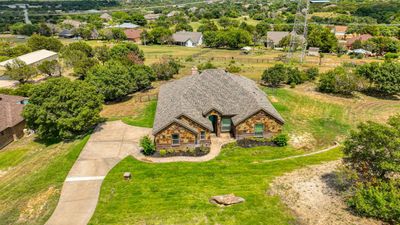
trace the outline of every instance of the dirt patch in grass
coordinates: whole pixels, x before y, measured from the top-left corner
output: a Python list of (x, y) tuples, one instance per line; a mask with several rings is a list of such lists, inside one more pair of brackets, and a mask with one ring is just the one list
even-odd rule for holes
[(311, 83), (307, 83), (305, 84), (299, 85), (294, 89), (290, 89), (295, 92), (302, 95), (308, 96), (321, 101), (341, 105), (346, 107), (347, 112), (347, 120), (353, 125), (359, 122), (363, 122), (369, 120), (377, 122), (385, 122), (391, 116), (395, 114), (400, 112), (400, 99), (390, 99), (378, 98), (365, 95), (361, 93), (357, 93), (357, 95), (353, 97), (346, 97), (321, 93), (316, 90), (315, 84)]
[(43, 212), (49, 199), (55, 194), (59, 192), (60, 191), (52, 186), (45, 191), (38, 194), (34, 197), (30, 199), (29, 200), (22, 208), (18, 221), (20, 223), (24, 223), (33, 220), (37, 219)]
[(289, 173), (275, 179), (270, 187), (269, 194), (280, 196), (282, 200), (293, 212), (299, 224), (326, 225), (345, 225), (349, 224), (366, 225), (375, 225), (384, 224), (383, 222), (368, 218), (359, 217), (350, 212), (343, 199), (336, 190), (331, 187), (330, 182), (334, 182), (330, 175), (342, 161), (334, 161), (325, 164), (312, 166)]
[(297, 149), (312, 150), (317, 143), (316, 139), (315, 139), (311, 133), (305, 132), (303, 133), (297, 134), (290, 134), (289, 144), (295, 148)]

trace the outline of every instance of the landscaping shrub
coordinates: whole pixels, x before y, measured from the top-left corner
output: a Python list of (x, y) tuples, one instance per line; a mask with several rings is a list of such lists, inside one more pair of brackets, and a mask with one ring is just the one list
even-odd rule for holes
[(166, 156), (167, 152), (165, 149), (161, 149), (159, 152), (160, 156), (162, 157)]
[(307, 79), (306, 75), (302, 72), (296, 67), (288, 67), (286, 71), (287, 75), (287, 79), (286, 83), (288, 84), (292, 84), (293, 83), (297, 85), (298, 84), (304, 83)]
[(209, 61), (205, 63), (203, 63), (198, 65), (197, 67), (200, 72), (205, 70), (208, 69), (216, 69), (217, 67)]
[(308, 79), (309, 80), (315, 80), (318, 75), (319, 75), (319, 69), (316, 67), (312, 67), (308, 69), (305, 72)]
[(233, 65), (232, 64), (230, 65), (226, 68), (226, 72), (227, 71), (231, 73), (237, 73), (241, 71), (241, 68), (239, 66)]
[(278, 135), (275, 137), (274, 137), (272, 141), (273, 141), (273, 143), (280, 147), (283, 147), (288, 145), (288, 136), (284, 134), (280, 134)]
[(143, 149), (143, 154), (146, 155), (150, 155), (154, 154), (155, 150), (155, 146), (153, 142), (149, 136), (145, 136), (140, 139), (140, 147), (144, 148)]
[(357, 190), (353, 197), (351, 197), (348, 201), (349, 206), (353, 207), (355, 211), (362, 215), (375, 217), (391, 223), (396, 224), (400, 223), (400, 182), (381, 182), (376, 185), (366, 184), (361, 185)]

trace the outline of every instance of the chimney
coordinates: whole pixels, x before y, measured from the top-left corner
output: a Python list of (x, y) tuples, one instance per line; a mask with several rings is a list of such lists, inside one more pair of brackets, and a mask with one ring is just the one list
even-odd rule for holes
[(198, 72), (198, 70), (196, 66), (193, 66), (191, 72), (192, 70), (191, 74), (194, 75), (200, 74)]

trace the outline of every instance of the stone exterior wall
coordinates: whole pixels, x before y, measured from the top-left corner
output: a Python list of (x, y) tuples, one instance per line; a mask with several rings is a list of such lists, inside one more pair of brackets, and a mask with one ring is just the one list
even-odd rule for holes
[(265, 111), (260, 111), (239, 124), (235, 127), (235, 135), (236, 139), (241, 139), (247, 137), (253, 137), (254, 135), (255, 129), (255, 125), (259, 123), (265, 124), (264, 125), (264, 137), (270, 137), (280, 132), (282, 128), (282, 124), (272, 117), (264, 112)]
[[(157, 150), (171, 148), (187, 148), (185, 147), (194, 148), (195, 146), (196, 136), (193, 132), (182, 126), (176, 123), (173, 123), (165, 129), (160, 132), (156, 135), (155, 136), (155, 142), (156, 148)], [(175, 146), (176, 145), (172, 145), (172, 134), (179, 134), (180, 138), (180, 144)]]
[(24, 135), (23, 129), (25, 128), (25, 121), (23, 121), (11, 128), (8, 128), (0, 132), (0, 149), (4, 147), (15, 140), (23, 137)]
[[(185, 116), (181, 116), (179, 119), (189, 124), (190, 124), (190, 126), (196, 129), (198, 133), (198, 135), (197, 140), (198, 140), (200, 145), (203, 145), (208, 147), (211, 143), (211, 132), (189, 118), (188, 118)], [(205, 133), (205, 140), (200, 140), (200, 135), (203, 130)]]

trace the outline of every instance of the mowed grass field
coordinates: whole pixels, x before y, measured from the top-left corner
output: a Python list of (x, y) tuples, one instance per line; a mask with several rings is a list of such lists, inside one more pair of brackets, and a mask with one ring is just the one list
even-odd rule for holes
[(59, 198), (62, 185), (70, 169), (88, 140), (89, 136), (85, 138), (66, 143), (67, 142), (55, 143), (41, 143), (36, 141), (31, 137), (27, 137), (11, 144), (0, 152), (0, 225), (17, 224), (44, 224), (55, 208)]
[[(296, 149), (291, 145), (284, 147), (261, 147), (245, 149), (232, 144), (225, 147), (217, 158), (211, 161), (202, 163), (178, 163), (156, 164), (140, 162), (130, 157), (126, 158), (113, 169), (106, 178), (102, 186), (100, 200), (90, 224), (288, 224), (293, 222), (292, 216), (284, 206), (280, 203), (279, 198), (268, 194), (268, 185), (275, 177), (304, 166), (341, 158), (341, 152), (339, 148), (313, 156), (268, 163), (263, 160), (280, 158), (304, 153), (306, 149)], [(347, 134), (349, 126), (346, 122), (346, 109), (339, 105), (323, 102), (299, 95), (288, 89), (275, 89), (263, 88), (273, 100), (273, 104), (286, 120), (284, 131), (290, 135), (299, 135), (307, 133), (315, 139), (315, 149), (320, 149), (332, 145), (338, 136)], [(233, 193), (246, 199), (245, 203), (225, 208), (221, 208), (209, 203), (208, 199), (214, 195), (228, 194)], [(122, 174), (127, 171), (132, 172), (133, 180), (127, 181), (122, 179)]]

